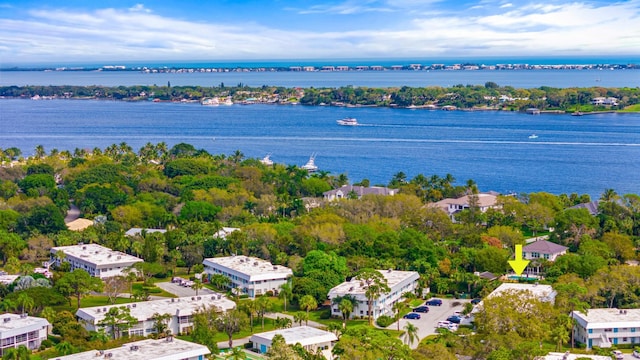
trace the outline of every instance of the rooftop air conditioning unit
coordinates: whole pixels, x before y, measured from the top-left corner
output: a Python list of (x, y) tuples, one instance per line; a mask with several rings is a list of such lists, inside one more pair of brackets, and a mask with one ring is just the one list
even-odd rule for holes
[(10, 321), (12, 319), (10, 318), (5, 318), (4, 317), (3, 322), (5, 322), (5, 323)]
[(199, 296), (198, 295), (197, 300), (201, 300), (201, 297)]
[(135, 302), (134, 304), (131, 305), (133, 309), (134, 308), (136, 307), (136, 306)]

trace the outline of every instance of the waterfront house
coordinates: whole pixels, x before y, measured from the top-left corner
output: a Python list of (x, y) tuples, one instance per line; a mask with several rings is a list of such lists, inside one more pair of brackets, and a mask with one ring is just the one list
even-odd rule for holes
[(323, 193), (324, 200), (331, 201), (347, 198), (351, 195), (355, 197), (360, 198), (365, 195), (379, 195), (392, 196), (398, 193), (400, 189), (393, 189), (385, 187), (379, 187), (377, 186), (369, 187), (350, 185), (343, 185), (342, 187), (328, 191)]
[(527, 260), (533, 260), (544, 259), (551, 262), (555, 261), (557, 257), (566, 254), (568, 248), (564, 246), (548, 241), (544, 240), (539, 240), (527, 245), (522, 248), (523, 254), (523, 258)]
[(446, 212), (452, 221), (456, 223), (455, 216), (456, 214), (466, 209), (469, 209), (474, 200), (471, 196), (476, 196), (476, 205), (482, 213), (483, 213), (492, 208), (500, 208), (500, 206), (497, 202), (497, 195), (493, 193), (482, 193), (474, 195), (468, 195), (455, 199), (450, 198), (444, 199), (432, 204), (434, 206)]
[(618, 104), (618, 99), (614, 97), (596, 97), (591, 100), (591, 104), (593, 105), (600, 106), (617, 106)]

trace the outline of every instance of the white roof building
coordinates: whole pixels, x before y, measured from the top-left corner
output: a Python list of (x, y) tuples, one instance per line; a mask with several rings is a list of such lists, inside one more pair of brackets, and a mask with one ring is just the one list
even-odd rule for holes
[(600, 309), (589, 309), (586, 314), (578, 311), (572, 312), (572, 317), (576, 320), (577, 324), (574, 328), (574, 336), (576, 340), (584, 344), (589, 349), (595, 346), (603, 348), (610, 347), (613, 345), (632, 344), (640, 344), (640, 309), (628, 309), (602, 308)]
[(61, 259), (55, 255), (59, 251), (65, 254), (63, 261), (71, 263), (71, 270), (80, 269), (87, 271), (91, 276), (102, 278), (123, 275), (123, 271), (129, 268), (138, 262), (144, 261), (137, 257), (107, 248), (97, 244), (80, 244), (78, 245), (55, 247), (51, 248), (51, 259), (54, 265), (59, 266)]
[(535, 358), (535, 360), (576, 360), (580, 359), (603, 360), (610, 360), (613, 358), (610, 356), (595, 355), (581, 354), (573, 354), (568, 351), (564, 353), (555, 352), (551, 352), (545, 356), (540, 356)]
[(143, 232), (147, 234), (152, 233), (166, 233), (167, 231), (166, 229), (162, 229), (144, 228), (132, 228), (125, 232), (125, 235), (133, 237), (133, 236), (137, 236), (142, 234)]
[[(380, 295), (374, 302), (372, 309), (373, 313), (372, 315), (373, 319), (377, 319), (380, 315), (390, 314), (393, 312), (392, 308), (394, 303), (401, 299), (404, 293), (415, 291), (418, 285), (419, 274), (414, 271), (382, 270), (377, 270), (382, 274), (387, 281), (387, 285), (390, 289), (390, 292)], [(368, 317), (368, 300), (365, 294), (366, 289), (359, 280), (351, 279), (350, 281), (344, 282), (331, 289), (328, 294), (328, 299), (332, 301), (331, 312), (332, 316), (343, 316), (337, 304), (333, 304), (333, 299), (347, 295), (356, 299), (351, 317)]]
[(549, 302), (554, 303), (557, 294), (555, 290), (549, 285), (532, 284), (518, 283), (503, 283), (486, 297), (487, 298), (500, 295), (502, 293), (510, 291), (526, 291), (530, 293), (532, 297), (544, 302)]
[(210, 258), (204, 259), (203, 264), (205, 268), (205, 272), (211, 279), (211, 275), (220, 274), (229, 278), (231, 282), (230, 288), (234, 289), (239, 288), (241, 292), (252, 297), (260, 296), (271, 290), (276, 295), (281, 286), (289, 281), (293, 274), (291, 269), (280, 265), (275, 265), (265, 260), (253, 257), (239, 255), (237, 256)]
[(31, 350), (38, 349), (43, 340), (47, 339), (48, 331), (51, 325), (46, 319), (37, 317), (32, 317), (25, 314), (20, 315), (9, 313), (0, 314), (0, 356), (4, 355), (7, 349), (12, 348), (16, 348), (20, 346), (25, 346)]
[(206, 346), (170, 337), (163, 339), (147, 339), (125, 344), (120, 347), (106, 350), (92, 350), (80, 353), (59, 357), (55, 357), (51, 360), (100, 360), (104, 359), (131, 360), (203, 360), (210, 352)]
[(234, 308), (237, 304), (220, 294), (198, 296), (177, 298), (171, 298), (124, 304), (109, 305), (83, 308), (77, 309), (76, 316), (87, 330), (92, 331), (96, 331), (100, 328), (104, 328), (107, 332), (111, 330), (108, 326), (106, 327), (99, 325), (104, 319), (110, 308), (115, 307), (125, 307), (130, 309), (130, 315), (138, 319), (138, 324), (128, 330), (129, 335), (134, 335), (147, 336), (155, 331), (153, 327), (154, 323), (152, 318), (154, 314), (170, 314), (172, 316), (168, 323), (168, 328), (172, 334), (180, 334), (190, 331), (193, 325), (192, 315), (197, 311), (203, 308), (208, 308), (214, 306), (218, 308), (222, 311), (227, 311)]
[(339, 340), (334, 333), (307, 326), (294, 327), (282, 329), (251, 335), (250, 340), (256, 350), (262, 354), (266, 353), (271, 346), (272, 340), (275, 335), (280, 335), (284, 337), (286, 344), (291, 345), (299, 344), (307, 350), (315, 353), (319, 348), (325, 357), (330, 360), (332, 359), (332, 351), (334, 344)]
[(349, 185), (343, 185), (342, 187), (328, 191), (324, 192), (323, 195), (324, 199), (328, 201), (332, 201), (346, 198), (353, 194), (358, 198), (360, 198), (365, 195), (379, 195), (392, 196), (398, 193), (400, 191), (397, 189), (393, 189), (385, 187), (381, 187), (377, 186), (369, 187)]
[(226, 237), (227, 236), (233, 232), (241, 230), (239, 228), (227, 227), (222, 227), (221, 229), (216, 232), (213, 236), (217, 238), (225, 239)]

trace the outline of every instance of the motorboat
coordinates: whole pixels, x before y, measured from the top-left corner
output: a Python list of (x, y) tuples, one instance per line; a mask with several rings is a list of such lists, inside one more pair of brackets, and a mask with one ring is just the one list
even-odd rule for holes
[(539, 137), (535, 134), (530, 135), (528, 138), (531, 139), (536, 139)]
[(219, 106), (220, 103), (218, 98), (206, 98), (201, 101), (201, 105), (210, 106)]
[(273, 161), (270, 158), (271, 154), (270, 153), (265, 156), (265, 157), (260, 160), (261, 163), (266, 166), (270, 166), (273, 165)]
[(338, 124), (344, 126), (355, 126), (359, 125), (356, 119), (351, 117), (345, 117), (345, 118), (338, 120), (337, 121)]
[(312, 173), (318, 170), (317, 164), (316, 166), (315, 163), (315, 156), (316, 154), (315, 153), (311, 155), (307, 163), (301, 167), (302, 169), (306, 170), (310, 173)]

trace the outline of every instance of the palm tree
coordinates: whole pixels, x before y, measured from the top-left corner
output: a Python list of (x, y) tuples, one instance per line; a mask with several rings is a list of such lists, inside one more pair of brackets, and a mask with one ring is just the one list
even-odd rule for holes
[(75, 351), (74, 350), (73, 346), (68, 342), (66, 340), (55, 345), (55, 349), (58, 353), (58, 354), (63, 356), (71, 354)]
[(354, 307), (354, 303), (351, 298), (347, 297), (343, 297), (338, 305), (338, 309), (339, 309), (342, 315), (343, 319), (343, 328), (346, 328), (346, 323), (348, 318), (349, 319)]
[(307, 315), (306, 325), (307, 324), (308, 326), (309, 311), (317, 309), (318, 305), (316, 300), (313, 296), (309, 295), (305, 295), (300, 299), (299, 304), (300, 309), (305, 310)]
[(2, 357), (3, 360), (7, 359), (8, 360), (29, 360), (30, 358), (30, 351), (26, 346), (22, 345), (18, 346), (20, 347), (6, 349), (3, 356)]
[(203, 288), (204, 286), (201, 279), (196, 278), (194, 281), (192, 286), (191, 286), (194, 291), (195, 289), (196, 295), (197, 297), (198, 295), (199, 290)]
[(386, 278), (379, 271), (371, 269), (362, 269), (354, 278), (355, 280), (359, 280), (362, 288), (365, 289), (365, 296), (367, 297), (368, 305), (368, 311), (369, 325), (373, 324), (373, 301), (382, 294), (390, 291), (390, 288), (388, 287)]
[(261, 322), (262, 330), (264, 330), (264, 321), (265, 315), (267, 312), (271, 310), (272, 305), (271, 300), (267, 295), (263, 295), (258, 298), (256, 302), (258, 314), (261, 318)]
[(35, 157), (38, 158), (42, 158), (46, 156), (46, 152), (43, 146), (44, 145), (37, 145), (35, 149)]
[(248, 301), (244, 301), (242, 304), (242, 308), (248, 316), (249, 314), (251, 332), (253, 332), (254, 318), (255, 315), (257, 314), (258, 310), (257, 302), (253, 299), (249, 299)]
[(32, 309), (35, 304), (34, 299), (25, 293), (21, 293), (18, 297), (16, 302), (20, 305), (22, 313), (27, 313)]
[(397, 330), (400, 331), (400, 315), (405, 308), (407, 308), (407, 306), (404, 302), (400, 301), (397, 301), (397, 302), (393, 304), (394, 317), (397, 323)]
[(292, 295), (292, 288), (290, 282), (285, 282), (287, 283), (282, 284), (280, 288), (280, 290), (278, 294), (278, 298), (283, 299), (284, 311), (285, 313), (287, 310), (287, 301), (291, 299)]
[(308, 323), (308, 314), (302, 311), (299, 311), (294, 314), (294, 322), (298, 323), (300, 327), (301, 325), (302, 327), (302, 322), (307, 321)]
[(242, 360), (246, 359), (246, 354), (242, 348), (238, 346), (231, 349), (231, 350), (225, 357), (225, 359), (234, 360)]
[(411, 323), (407, 323), (404, 327), (405, 332), (405, 336), (408, 345), (412, 345), (414, 341), (418, 339), (418, 335), (417, 334), (419, 329), (416, 326)]

